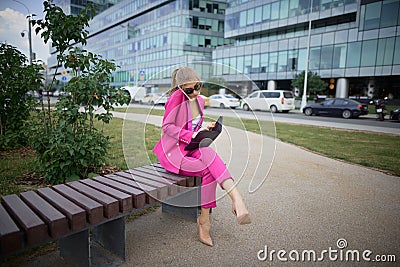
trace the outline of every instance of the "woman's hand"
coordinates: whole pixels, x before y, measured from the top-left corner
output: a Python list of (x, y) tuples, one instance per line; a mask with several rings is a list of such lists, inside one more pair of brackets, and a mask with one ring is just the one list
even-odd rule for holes
[(216, 123), (217, 122), (212, 122), (212, 123), (206, 126), (205, 129), (210, 130), (215, 127)]
[(212, 130), (212, 128), (214, 128), (216, 124), (216, 122), (213, 122), (209, 124), (209, 125), (201, 127), (199, 130), (193, 133), (192, 138), (195, 138), (197, 134), (201, 131), (206, 130)]

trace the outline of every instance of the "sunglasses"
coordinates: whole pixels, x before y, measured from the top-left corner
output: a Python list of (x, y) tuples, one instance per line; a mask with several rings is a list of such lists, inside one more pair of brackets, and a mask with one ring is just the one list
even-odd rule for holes
[(202, 84), (200, 83), (198, 84), (197, 84), (192, 88), (181, 88), (185, 93), (189, 95), (190, 93), (191, 95), (194, 91), (198, 91), (201, 90), (202, 86)]

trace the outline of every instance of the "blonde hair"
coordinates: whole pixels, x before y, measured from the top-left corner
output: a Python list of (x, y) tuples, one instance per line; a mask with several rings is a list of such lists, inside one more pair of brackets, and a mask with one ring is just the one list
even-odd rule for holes
[(175, 69), (172, 74), (171, 83), (171, 89), (169, 94), (172, 95), (178, 88), (178, 86), (180, 86), (184, 84), (196, 82), (201, 82), (200, 78), (194, 69), (193, 69), (189, 67), (181, 67), (176, 69)]

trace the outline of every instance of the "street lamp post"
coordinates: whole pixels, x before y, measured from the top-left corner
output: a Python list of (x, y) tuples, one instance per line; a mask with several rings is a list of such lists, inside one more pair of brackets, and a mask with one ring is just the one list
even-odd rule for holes
[(304, 85), (302, 98), (301, 103), (300, 111), (303, 112), (304, 107), (307, 105), (307, 85), (308, 79), (309, 61), (310, 41), (311, 31), (312, 21), (311, 17), (312, 13), (312, 10), (313, 0), (310, 0), (310, 6), (309, 19), (308, 36), (308, 40), (306, 56), (306, 66), (304, 80)]
[[(32, 63), (33, 58), (32, 45), (31, 28), (31, 23), (32, 15), (29, 10), (27, 6), (23, 3), (19, 1), (15, 0), (12, 0), (22, 5), (26, 8), (28, 12), (28, 17), (27, 15), (28, 21), (28, 32), (29, 50), (29, 61), (31, 65)], [(24, 37), (24, 32), (21, 32), (21, 36)]]

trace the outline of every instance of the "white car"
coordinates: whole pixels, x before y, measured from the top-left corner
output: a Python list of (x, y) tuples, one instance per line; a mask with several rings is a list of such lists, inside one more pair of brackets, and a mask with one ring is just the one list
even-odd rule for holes
[(164, 105), (167, 101), (168, 97), (159, 93), (148, 93), (141, 101), (141, 103), (153, 105)]
[(209, 96), (210, 106), (210, 107), (225, 108), (230, 108), (235, 109), (235, 108), (240, 106), (240, 103), (238, 99), (229, 94), (217, 94)]
[(243, 99), (242, 105), (242, 109), (247, 110), (245, 111), (252, 110), (258, 110), (271, 111), (272, 113), (279, 112), (288, 112), (295, 109), (294, 97), (292, 91), (280, 90), (261, 90), (251, 93), (250, 95)]

